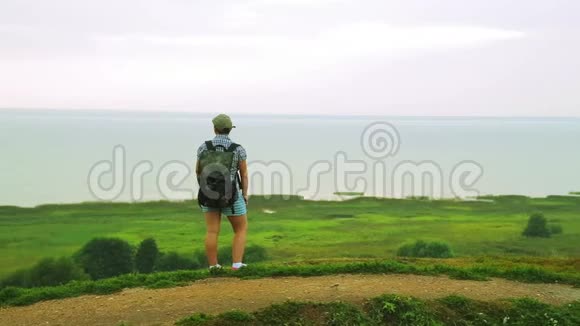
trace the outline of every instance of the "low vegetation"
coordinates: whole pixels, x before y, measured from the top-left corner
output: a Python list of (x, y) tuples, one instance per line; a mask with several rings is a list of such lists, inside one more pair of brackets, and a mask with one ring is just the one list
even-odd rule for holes
[(443, 242), (435, 241), (428, 242), (421, 240), (419, 240), (413, 243), (408, 243), (401, 246), (397, 252), (397, 256), (409, 257), (428, 258), (449, 258), (453, 257), (453, 253), (449, 244)]
[[(175, 252), (163, 253), (158, 250), (156, 242), (152, 237), (142, 241), (136, 251), (125, 240), (114, 238), (98, 238), (90, 241), (70, 258), (65, 257), (57, 259), (50, 258), (42, 260), (30, 269), (24, 269), (13, 273), (0, 281), (0, 288), (13, 287), (29, 288), (62, 285), (73, 281), (94, 280), (104, 279), (132, 273), (148, 274), (159, 271), (197, 270), (205, 266), (205, 253), (199, 250), (189, 257)], [(245, 261), (252, 263), (264, 261), (268, 258), (265, 248), (254, 245), (246, 248)], [(222, 263), (231, 264), (231, 247), (222, 247), (219, 253)]]
[(563, 232), (563, 229), (561, 225), (559, 224), (551, 224), (550, 226), (550, 230), (551, 234), (555, 235), (564, 233)]
[(173, 251), (166, 253), (160, 253), (156, 265), (155, 269), (158, 271), (166, 271), (189, 270), (193, 270), (201, 268), (202, 264), (194, 258), (196, 257), (191, 258), (179, 253)]
[(31, 269), (25, 269), (12, 273), (11, 275), (0, 281), (0, 289), (8, 286), (28, 288), (35, 287), (52, 286), (64, 284), (74, 280), (87, 280), (91, 277), (83, 271), (83, 269), (69, 258), (62, 257), (57, 259), (50, 258), (46, 258), (38, 262)]
[(350, 192), (347, 191), (343, 192), (335, 192), (332, 194), (339, 196), (363, 196), (364, 194), (364, 192)]
[(299, 276), (303, 277), (340, 274), (391, 274), (448, 275), (453, 278), (485, 281), (490, 277), (500, 277), (508, 279), (534, 283), (538, 282), (545, 283), (557, 282), (580, 286), (580, 277), (577, 273), (552, 271), (542, 268), (514, 262), (508, 267), (497, 266), (485, 261), (464, 266), (426, 261), (422, 263), (416, 260), (412, 262), (391, 260), (389, 261), (373, 261), (342, 263), (327, 263), (323, 262), (308, 264), (303, 263), (297, 264), (274, 265), (270, 264), (254, 264), (244, 270), (236, 271), (224, 270), (217, 274), (210, 275), (206, 269), (200, 270), (192, 270), (146, 274), (131, 273), (107, 279), (74, 281), (59, 286), (28, 288), (6, 287), (0, 291), (0, 306), (9, 306), (26, 305), (45, 300), (72, 297), (87, 294), (108, 294), (118, 292), (125, 288), (145, 287), (152, 288), (162, 288), (182, 286), (194, 281), (211, 277), (231, 277), (252, 278), (286, 276)]
[(512, 325), (516, 326), (533, 325), (575, 326), (580, 324), (580, 301), (558, 307), (547, 305), (531, 299), (519, 299), (490, 302), (477, 301), (458, 296), (451, 296), (435, 300), (421, 300), (410, 297), (395, 295), (384, 295), (369, 300), (361, 306), (357, 306), (341, 302), (325, 303), (289, 302), (274, 305), (251, 313), (235, 310), (217, 315), (196, 314), (175, 322), (176, 326), (259, 325), (378, 325), (400, 325), (427, 326), (450, 325)]

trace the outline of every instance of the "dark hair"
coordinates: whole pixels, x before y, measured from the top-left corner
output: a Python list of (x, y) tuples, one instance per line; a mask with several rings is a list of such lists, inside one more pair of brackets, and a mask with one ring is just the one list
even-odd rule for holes
[(222, 135), (229, 135), (229, 134), (231, 130), (231, 128), (224, 128), (220, 130), (219, 129), (215, 129), (216, 133)]

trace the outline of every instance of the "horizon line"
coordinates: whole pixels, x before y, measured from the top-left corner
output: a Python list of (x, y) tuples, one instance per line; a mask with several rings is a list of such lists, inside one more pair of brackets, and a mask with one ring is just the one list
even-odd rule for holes
[[(158, 199), (151, 199), (138, 201), (122, 200), (96, 200), (61, 202), (45, 202), (30, 206), (26, 206), (15, 204), (0, 204), (0, 208), (4, 208), (9, 207), (23, 209), (33, 209), (45, 206), (55, 206), (109, 204), (139, 204), (162, 203), (185, 203), (191, 201), (197, 201), (197, 198), (183, 199), (174, 199), (160, 198)], [(282, 200), (289, 200), (293, 197), (298, 197), (298, 199), (303, 201), (326, 202), (342, 202), (352, 200), (361, 199), (390, 200), (424, 200), (417, 197), (409, 196), (400, 198), (396, 197), (380, 196), (368, 196), (364, 195), (354, 196), (344, 196), (350, 198), (333, 200), (334, 199), (310, 198), (308, 199), (303, 196), (288, 194), (254, 194), (249, 197), (262, 197), (266, 200), (275, 200), (281, 197), (290, 197)], [(515, 193), (485, 194), (474, 197), (459, 198), (457, 197), (445, 197), (437, 198), (427, 197), (426, 201), (478, 201), (502, 197), (523, 197), (531, 199), (547, 199), (551, 197), (565, 197), (578, 198), (580, 195), (576, 195), (574, 191), (571, 191), (566, 194), (550, 194), (542, 196), (535, 196)]]
[[(284, 117), (295, 118), (305, 117), (322, 118), (330, 117), (337, 118), (374, 118), (378, 117), (401, 118), (433, 118), (488, 119), (576, 119), (580, 119), (580, 115), (421, 115), (415, 114), (411, 115), (389, 114), (329, 114), (287, 113), (280, 113), (238, 112), (226, 113), (233, 116), (235, 115), (251, 117), (256, 116)], [(201, 112), (187, 111), (172, 109), (165, 110), (161, 109), (117, 109), (95, 108), (85, 109), (63, 108), (20, 108), (0, 107), (0, 112), (4, 112), (8, 111), (22, 113), (42, 113), (57, 112), (78, 114), (87, 113), (93, 114), (98, 113), (141, 114), (179, 114), (197, 116), (212, 116), (218, 113), (205, 111)]]

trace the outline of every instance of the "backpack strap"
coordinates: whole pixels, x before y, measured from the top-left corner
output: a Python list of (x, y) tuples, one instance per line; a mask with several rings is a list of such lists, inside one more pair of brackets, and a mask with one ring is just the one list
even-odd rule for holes
[[(231, 143), (227, 150), (229, 152), (234, 152), (240, 145), (235, 143)], [(241, 189), (241, 179), (239, 173), (240, 172), (236, 172), (236, 177), (238, 184), (240, 187)]]
[[(234, 152), (240, 145), (235, 143), (231, 143), (227, 150), (227, 152)], [(240, 191), (241, 191), (242, 186), (239, 172), (237, 172), (235, 173), (236, 177), (236, 181)], [(232, 214), (236, 215), (235, 214), (235, 202), (233, 206), (232, 204)], [(238, 191), (237, 196), (241, 196), (240, 192), (239, 193)]]
[(231, 143), (229, 147), (228, 147), (226, 151), (229, 152), (234, 152), (239, 146), (240, 148), (240, 145), (235, 143)]
[(205, 143), (207, 150), (214, 151), (215, 149), (215, 148), (212, 141), (210, 140), (208, 141), (205, 142)]

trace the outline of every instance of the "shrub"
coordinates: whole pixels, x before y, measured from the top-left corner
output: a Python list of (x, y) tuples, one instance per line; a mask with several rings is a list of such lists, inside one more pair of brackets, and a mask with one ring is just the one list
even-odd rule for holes
[(268, 259), (267, 251), (264, 247), (257, 245), (253, 245), (246, 248), (244, 256), (244, 261), (250, 263), (255, 263), (265, 261)]
[(135, 260), (135, 265), (137, 272), (142, 273), (148, 274), (153, 272), (157, 258), (158, 258), (159, 252), (156, 242), (153, 238), (149, 238), (142, 241), (139, 246), (136, 253)]
[(73, 280), (83, 280), (88, 279), (88, 275), (84, 273), (81, 267), (77, 265), (69, 258), (61, 257), (63, 258), (55, 259), (50, 258), (42, 260), (33, 267), (30, 271), (30, 286), (51, 286), (63, 284)]
[(52, 286), (64, 284), (74, 280), (84, 280), (89, 278), (87, 274), (84, 273), (81, 267), (77, 265), (69, 258), (62, 257), (57, 259), (51, 258), (47, 258), (40, 261), (30, 269), (17, 271), (0, 282), (0, 287), (13, 286), (29, 288), (29, 287)]
[(94, 279), (102, 279), (133, 272), (133, 256), (131, 246), (124, 240), (113, 238), (96, 238), (87, 243), (77, 254), (76, 257), (84, 269), (84, 271)]
[[(284, 303), (271, 305), (254, 313), (242, 323), (238, 322), (239, 324), (248, 325), (347, 325), (373, 325), (360, 309), (350, 304), (340, 302), (326, 303), (312, 303), (288, 301)], [(223, 325), (234, 325), (233, 320), (230, 318), (219, 320), (224, 322)], [(239, 321), (244, 317), (241, 315)]]
[(155, 271), (169, 271), (186, 270), (195, 269), (199, 268), (201, 264), (195, 259), (188, 258), (179, 254), (176, 252), (169, 252), (167, 253), (161, 253), (155, 267)]
[[(193, 259), (196, 261), (200, 263), (200, 265), (207, 266), (207, 258), (205, 252), (202, 250), (197, 250), (194, 252)], [(224, 263), (222, 257), (220, 253), (218, 253), (218, 259), (223, 266)]]
[(444, 242), (440, 242), (436, 241), (428, 242), (422, 240), (418, 240), (417, 242), (404, 244), (399, 248), (397, 252), (397, 256), (412, 257), (418, 257), (441, 258), (447, 258), (454, 257), (450, 246)]
[(25, 290), (20, 288), (9, 286), (0, 290), (0, 305), (1, 307), (2, 303), (6, 302), (11, 299), (19, 297)]
[(367, 304), (366, 309), (371, 319), (378, 324), (395, 325), (409, 325), (424, 326), (441, 325), (427, 308), (425, 302), (419, 300), (411, 297), (406, 297), (390, 294), (371, 299)]
[(203, 313), (197, 313), (193, 315), (180, 320), (175, 323), (176, 326), (191, 326), (204, 325), (209, 322), (216, 317), (210, 316)]
[(561, 225), (559, 224), (551, 224), (550, 226), (550, 230), (551, 234), (561, 234), (563, 233), (563, 229)]
[(547, 221), (543, 214), (539, 213), (535, 213), (537, 214), (532, 214), (529, 218), (528, 223), (526, 228), (523, 232), (523, 235), (527, 237), (550, 237), (550, 232), (547, 226)]
[(221, 319), (226, 322), (233, 323), (239, 323), (250, 322), (254, 320), (254, 316), (246, 312), (239, 310), (230, 310), (232, 311), (225, 312), (217, 316), (220, 320)]

